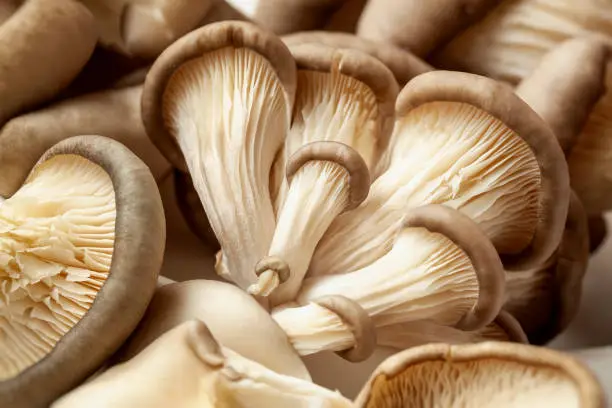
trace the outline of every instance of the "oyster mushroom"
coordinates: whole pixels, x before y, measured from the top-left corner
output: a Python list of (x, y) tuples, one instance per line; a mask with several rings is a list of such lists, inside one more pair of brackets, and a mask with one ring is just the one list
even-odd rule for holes
[(150, 0), (146, 1), (130, 0), (81, 0), (92, 12), (95, 17), (101, 39), (102, 44), (117, 51), (131, 56), (150, 59), (156, 57), (168, 46), (180, 37), (199, 26), (204, 19), (218, 7), (226, 8), (224, 0)]
[(53, 97), (73, 80), (86, 63), (93, 51), (97, 40), (97, 34), (94, 28), (92, 15), (85, 7), (75, 0), (27, 0), (1, 25), (0, 32), (0, 70), (0, 81), (4, 84), (0, 89), (0, 125), (16, 114)]
[(222, 22), (205, 26), (188, 34), (167, 48), (155, 62), (146, 78), (142, 100), (143, 121), (150, 137), (170, 162), (182, 171), (189, 171), (212, 228), (220, 243), (233, 281), (244, 289), (256, 281), (254, 269), (258, 261), (266, 255), (274, 232), (275, 218), (272, 202), (269, 193), (269, 176), (275, 154), (280, 148), (288, 131), (296, 85), (295, 62), (282, 41), (266, 31), (244, 22)]
[(7, 20), (19, 7), (21, 2), (21, 0), (6, 0), (1, 3), (0, 4), (0, 24)]
[(48, 148), (66, 138), (79, 134), (100, 134), (107, 135), (123, 143), (140, 157), (149, 167), (154, 177), (159, 180), (170, 171), (170, 165), (149, 140), (142, 124), (140, 109), (141, 86), (122, 89), (104, 91), (97, 93), (89, 94), (59, 102), (38, 111), (34, 111), (11, 119), (0, 130), (0, 143), (3, 147), (0, 151), (0, 163), (4, 172), (0, 180), (0, 195), (7, 196), (16, 191), (26, 177), (30, 169)]
[(568, 215), (562, 240), (554, 255), (541, 266), (523, 271), (515, 271), (506, 273), (506, 300), (503, 308), (513, 314), (518, 320), (527, 333), (531, 343), (538, 344), (545, 344), (566, 328), (576, 314), (580, 301), (582, 289), (582, 281), (587, 268), (589, 255), (589, 240), (587, 220), (584, 208), (576, 195), (572, 193)]
[(396, 106), (396, 123), (389, 147), (376, 172), (378, 176), (371, 186), (369, 196), (358, 208), (340, 216), (334, 221), (318, 245), (309, 268), (309, 276), (345, 273), (367, 266), (389, 251), (405, 210), (427, 204), (443, 204), (457, 209), (471, 217), (485, 232), (501, 255), (507, 268), (514, 270), (541, 264), (551, 256), (560, 241), (569, 203), (569, 179), (564, 156), (549, 127), (521, 100), (506, 86), (489, 79), (466, 73), (435, 71), (420, 75), (407, 84), (400, 93)]
[(452, 326), (465, 330), (476, 330), (490, 323), (498, 314), (502, 304), (504, 278), (501, 262), (493, 246), (476, 224), (458, 211), (442, 205), (431, 205), (416, 208), (407, 213), (391, 251), (369, 266), (350, 273), (309, 278), (305, 280), (296, 300), (297, 305), (284, 305), (272, 311), (272, 316), (287, 333), (295, 348), (304, 355), (324, 350), (340, 351), (349, 348), (357, 339), (350, 328), (357, 326), (328, 307), (319, 307), (318, 300), (326, 296), (341, 295), (350, 299), (361, 307), (376, 328), (426, 320), (439, 325)]
[(528, 343), (527, 337), (517, 320), (509, 312), (501, 311), (494, 321), (481, 329), (473, 331), (465, 331), (452, 327), (437, 324), (430, 321), (423, 320), (400, 325), (384, 326), (377, 331), (377, 340), (380, 345), (395, 348), (402, 350), (430, 343), (467, 344), (488, 341), (508, 341), (522, 343)]
[(606, 239), (608, 234), (608, 229), (606, 221), (603, 215), (598, 215), (589, 217), (588, 222), (589, 238), (589, 242), (590, 252), (592, 253), (598, 250), (602, 245)]
[(453, 36), (473, 22), (479, 20), (493, 5), (497, 4), (498, 0), (430, 0), (426, 2), (419, 0), (405, 0), (401, 2), (401, 7), (397, 0), (369, 0), (362, 14), (357, 26), (357, 35), (365, 38), (383, 43), (390, 43), (412, 52), (421, 57), (426, 56), (451, 40)]
[(14, 407), (46, 406), (57, 397), (73, 388), (96, 370), (125, 340), (141, 318), (154, 291), (164, 249), (165, 227), (162, 204), (154, 180), (146, 166), (129, 150), (115, 141), (97, 136), (82, 136), (64, 140), (47, 151), (33, 169), (24, 185), (0, 205), (0, 393), (4, 405)]
[(370, 183), (369, 169), (373, 169), (388, 141), (397, 85), (390, 71), (377, 59), (353, 50), (328, 48), (324, 46), (302, 45), (291, 50), (298, 66), (298, 81), (292, 126), (285, 142), (283, 154), (276, 160), (282, 161), (286, 156), (286, 182), (281, 184), (276, 200), (279, 209), (276, 227), (267, 257), (256, 265), (257, 282), (248, 288), (252, 294), (270, 296), (273, 305), (293, 300), (298, 291), (317, 243), (331, 223), (339, 214), (357, 207), (367, 196)]
[(235, 286), (227, 283), (203, 280), (195, 280), (164, 285), (157, 290), (140, 324), (130, 339), (117, 354), (116, 359), (121, 362), (130, 359), (166, 332), (187, 321), (194, 319), (202, 320), (210, 329), (215, 337), (224, 345), (238, 353), (278, 373), (306, 380), (310, 379), (308, 372), (282, 330), (270, 317), (269, 313), (250, 296)]
[(166, 407), (170, 406), (191, 407), (267, 407), (311, 407), (350, 408), (353, 404), (338, 393), (316, 385), (308, 381), (280, 374), (237, 353), (215, 337), (203, 322), (191, 320), (176, 327), (166, 333), (128, 362), (112, 367), (97, 378), (66, 395), (54, 404), (52, 408), (89, 407)]
[(391, 70), (400, 86), (404, 86), (409, 80), (418, 75), (433, 70), (431, 66), (409, 52), (395, 46), (384, 43), (380, 43), (361, 38), (353, 34), (321, 31), (306, 31), (287, 35), (282, 38), (285, 43), (290, 47), (294, 47), (302, 44), (319, 44), (335, 48), (341, 48), (354, 49), (369, 54), (382, 62)]
[(356, 399), (355, 406), (360, 408), (441, 407), (475, 406), (484, 408), (497, 407), (553, 406), (567, 408), (604, 408), (604, 397), (601, 387), (593, 375), (584, 365), (568, 355), (549, 349), (529, 345), (501, 342), (485, 342), (465, 345), (431, 344), (405, 350), (385, 360), (374, 372)]

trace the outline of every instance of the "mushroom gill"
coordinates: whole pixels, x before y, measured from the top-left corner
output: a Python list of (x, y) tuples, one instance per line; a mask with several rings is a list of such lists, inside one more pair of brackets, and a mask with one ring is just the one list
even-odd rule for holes
[[(404, 220), (404, 226), (398, 234), (392, 249), (385, 255), (369, 266), (347, 274), (320, 276), (305, 279), (296, 300), (298, 307), (283, 307), (272, 310), (272, 316), (286, 332), (298, 351), (305, 350), (312, 352), (327, 350), (341, 351), (351, 337), (351, 327), (330, 310), (321, 309), (312, 304), (325, 296), (342, 295), (360, 306), (378, 328), (411, 322), (427, 320), (440, 325), (453, 326), (467, 330), (476, 330), (490, 323), (499, 312), (503, 296), (503, 270), (495, 249), (471, 220), (455, 210), (439, 205), (431, 205), (412, 210)], [(315, 345), (302, 346), (304, 341)]]
[(356, 407), (396, 408), (405, 407), (500, 407), (553, 406), (567, 408), (603, 408), (603, 394), (600, 386), (590, 372), (574, 359), (559, 352), (532, 346), (500, 342), (486, 342), (468, 345), (431, 344), (410, 349), (392, 356), (378, 367), (356, 400)]
[(37, 166), (20, 190), (0, 204), (0, 380), (13, 377), (45, 357), (65, 334), (74, 327), (90, 308), (109, 274), (114, 244), (116, 210), (113, 184), (108, 174), (98, 165), (80, 156), (64, 154), (54, 157)]
[(187, 35), (169, 47), (153, 66), (147, 78), (143, 95), (143, 117), (148, 134), (178, 168), (189, 171), (212, 228), (219, 241), (233, 281), (245, 290), (255, 279), (254, 266), (266, 255), (274, 232), (275, 217), (269, 191), (269, 174), (275, 154), (281, 147), (289, 127), (295, 80), (295, 69), (289, 52), (280, 40), (248, 23), (225, 22), (208, 25)]

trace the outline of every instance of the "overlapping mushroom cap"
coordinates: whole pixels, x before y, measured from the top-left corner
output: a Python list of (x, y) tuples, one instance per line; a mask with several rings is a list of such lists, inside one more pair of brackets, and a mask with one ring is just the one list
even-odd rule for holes
[(54, 146), (42, 156), (22, 187), (0, 204), (0, 393), (4, 403), (13, 407), (39, 406), (46, 405), (81, 382), (101, 365), (125, 340), (141, 318), (154, 291), (163, 253), (165, 234), (164, 214), (156, 184), (147, 167), (125, 147), (109, 139), (97, 136), (83, 136), (68, 139)]
[(409, 328), (411, 323), (442, 326), (464, 330), (484, 330), (498, 315), (504, 299), (505, 269), (514, 270), (537, 266), (549, 259), (561, 241), (569, 204), (569, 180), (566, 161), (552, 131), (540, 117), (507, 86), (477, 75), (448, 72), (429, 72), (416, 77), (395, 97), (398, 87), (391, 71), (378, 59), (355, 48), (297, 41), (289, 50), (276, 36), (249, 23), (227, 22), (202, 27), (173, 44), (156, 60), (145, 82), (142, 105), (147, 132), (161, 150), (181, 171), (188, 171), (220, 245), (217, 272), (260, 298), (301, 355), (331, 349), (352, 360), (366, 359), (377, 342), (377, 332), (384, 327)]

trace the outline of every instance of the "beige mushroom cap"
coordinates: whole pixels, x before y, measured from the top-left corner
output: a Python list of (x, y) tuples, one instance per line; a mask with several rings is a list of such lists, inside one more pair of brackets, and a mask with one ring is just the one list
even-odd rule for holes
[(86, 63), (93, 51), (97, 40), (97, 36), (92, 15), (82, 4), (75, 0), (28, 0), (7, 20), (0, 27), (0, 61), (4, 61), (0, 67), (0, 79), (4, 85), (0, 89), (0, 125), (16, 114), (54, 96), (74, 79)]
[(463, 102), (482, 109), (500, 120), (522, 138), (529, 146), (538, 161), (541, 174), (540, 215), (531, 244), (519, 254), (513, 255), (502, 254), (505, 266), (510, 269), (522, 268), (542, 263), (551, 256), (561, 239), (569, 204), (570, 187), (567, 163), (552, 131), (534, 111), (514, 93), (510, 87), (490, 79), (471, 74), (446, 71), (435, 71), (421, 75), (406, 85), (398, 97), (396, 111), (398, 115), (429, 102), (442, 101)]
[(411, 53), (398, 47), (382, 42), (371, 41), (357, 36), (353, 34), (322, 31), (306, 31), (287, 35), (282, 38), (285, 43), (291, 48), (301, 44), (319, 44), (335, 48), (341, 48), (354, 49), (368, 54), (378, 59), (382, 62), (391, 70), (400, 86), (404, 85), (410, 80), (416, 76), (434, 70), (431, 66)]
[(390, 357), (376, 369), (355, 401), (356, 407), (390, 408), (432, 406), (438, 407), (461, 406), (495, 407), (554, 406), (561, 407), (604, 408), (604, 396), (601, 387), (591, 372), (571, 356), (549, 349), (515, 343), (497, 342), (485, 342), (468, 345), (431, 344), (409, 349)]
[(165, 239), (165, 224), (163, 208), (155, 182), (148, 168), (127, 148), (113, 140), (98, 136), (79, 136), (62, 141), (47, 151), (38, 162), (35, 169), (54, 157), (64, 155), (79, 155), (98, 165), (108, 173), (114, 187), (116, 211), (114, 249), (109, 275), (90, 309), (78, 323), (64, 335), (44, 359), (26, 369), (13, 378), (0, 382), (0, 392), (2, 403), (15, 408), (21, 407), (46, 406), (59, 396), (73, 388), (88, 377), (114, 353), (130, 334), (142, 317), (155, 289), (163, 255)]
[(133, 336), (124, 346), (118, 355), (118, 359), (124, 361), (137, 354), (165, 332), (188, 320), (199, 319), (206, 323), (216, 338), (225, 346), (248, 358), (261, 364), (279, 373), (303, 379), (310, 379), (308, 372), (282, 330), (272, 319), (266, 310), (250, 296), (236, 286), (221, 282), (201, 280), (194, 280), (171, 284), (158, 289), (149, 306), (147, 312)]

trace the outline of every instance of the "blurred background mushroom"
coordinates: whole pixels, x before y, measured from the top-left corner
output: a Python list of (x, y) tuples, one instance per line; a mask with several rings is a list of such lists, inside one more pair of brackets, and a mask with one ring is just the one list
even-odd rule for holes
[(150, 171), (133, 153), (115, 141), (97, 136), (84, 136), (67, 139), (49, 149), (40, 159), (21, 188), (0, 204), (1, 233), (0, 306), (0, 393), (4, 405), (15, 407), (44, 406), (82, 382), (109, 358), (127, 338), (143, 315), (155, 288), (162, 259), (165, 237), (165, 223), (161, 201)]

